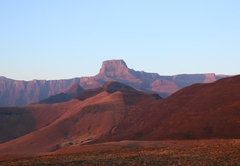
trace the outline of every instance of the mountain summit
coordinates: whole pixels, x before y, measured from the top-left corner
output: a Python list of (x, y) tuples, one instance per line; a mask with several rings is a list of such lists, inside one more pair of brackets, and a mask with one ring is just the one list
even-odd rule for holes
[(102, 64), (102, 69), (101, 67), (100, 72), (99, 74), (108, 76), (109, 77), (114, 77), (120, 75), (127, 75), (129, 74), (129, 70), (126, 64), (123, 60), (107, 60), (109, 61), (104, 61)]
[[(0, 77), (0, 106), (21, 106), (26, 105), (32, 103), (38, 102), (49, 97), (63, 92), (66, 93), (70, 93), (67, 91), (71, 91), (75, 92), (78, 88), (77, 84), (84, 89), (90, 89), (100, 87), (107, 82), (111, 81), (115, 81), (123, 83), (136, 89), (143, 92), (151, 92), (157, 93), (164, 98), (167, 97), (180, 89), (193, 84), (198, 83), (209, 83), (228, 76), (223, 75), (207, 74), (185, 74), (170, 76), (162, 76), (157, 73), (149, 73), (142, 71), (136, 71), (133, 69), (128, 68), (127, 64), (122, 60), (108, 60), (103, 62), (100, 71), (97, 75), (89, 77), (85, 77), (62, 80), (43, 80), (21, 81), (14, 80), (3, 77)], [(70, 89), (68, 88), (73, 87)]]

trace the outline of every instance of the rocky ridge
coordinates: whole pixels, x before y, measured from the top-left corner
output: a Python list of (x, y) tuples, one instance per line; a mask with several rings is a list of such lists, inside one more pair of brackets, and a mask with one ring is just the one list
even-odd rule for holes
[(102, 66), (99, 73), (95, 76), (89, 77), (85, 77), (62, 80), (38, 80), (26, 81), (14, 80), (3, 77), (0, 77), (0, 106), (21, 106), (40, 101), (49, 97), (53, 95), (59, 94), (63, 92), (70, 87), (75, 84), (79, 84), (82, 88), (87, 89), (99, 87), (108, 81), (117, 81), (133, 87), (138, 90), (145, 92), (154, 92), (158, 93), (161, 97), (166, 97), (179, 90), (180, 89), (195, 83), (206, 83), (213, 82), (220, 79), (228, 76), (223, 75), (207, 74), (186, 74), (171, 76), (162, 76), (156, 73), (148, 73), (141, 71), (137, 71), (128, 68), (127, 64), (122, 60), (109, 60), (103, 62)]

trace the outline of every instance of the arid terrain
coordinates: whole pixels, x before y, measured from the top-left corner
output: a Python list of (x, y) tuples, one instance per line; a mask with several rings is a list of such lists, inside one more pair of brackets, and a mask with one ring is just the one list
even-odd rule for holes
[(240, 11), (240, 0), (207, 0), (193, 0), (183, 1), (155, 0), (151, 1), (143, 0), (136, 1), (132, 0), (75, 0), (71, 1), (63, 0), (0, 0), (0, 166), (161, 166), (240, 166)]
[(212, 83), (202, 84), (195, 84), (184, 88), (164, 99), (156, 93), (148, 93), (140, 91), (120, 82), (110, 81), (96, 88), (84, 90), (78, 85), (74, 86), (64, 93), (66, 98), (78, 89), (81, 91), (74, 99), (64, 102), (57, 96), (53, 96), (45, 100), (46, 104), (37, 103), (21, 107), (0, 107), (0, 159), (3, 165), (22, 165), (26, 164), (31, 165), (58, 164), (69, 165), (73, 164), (92, 165), (170, 165), (207, 165), (207, 163), (211, 165), (239, 165), (240, 114), (240, 75), (232, 77), (224, 78)]
[(200, 140), (198, 141), (173, 141), (151, 142), (126, 142), (108, 143), (91, 146), (73, 147), (70, 149), (63, 149), (55, 154), (51, 154), (39, 156), (5, 160), (6, 161), (0, 161), (0, 165), (10, 165), (14, 166), (23, 165), (21, 166), (34, 165), (44, 166), (51, 165), (100, 165), (138, 165), (140, 166), (145, 165), (198, 165), (204, 166), (213, 165), (233, 165), (235, 166), (240, 165), (240, 160), (239, 156), (240, 152), (240, 140)]

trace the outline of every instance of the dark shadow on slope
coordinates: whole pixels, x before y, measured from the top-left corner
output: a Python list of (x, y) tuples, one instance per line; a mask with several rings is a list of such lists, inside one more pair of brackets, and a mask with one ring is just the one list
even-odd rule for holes
[(35, 129), (35, 120), (33, 116), (26, 110), (24, 108), (10, 107), (0, 107), (0, 143), (6, 142), (12, 140), (27, 134), (31, 132)]

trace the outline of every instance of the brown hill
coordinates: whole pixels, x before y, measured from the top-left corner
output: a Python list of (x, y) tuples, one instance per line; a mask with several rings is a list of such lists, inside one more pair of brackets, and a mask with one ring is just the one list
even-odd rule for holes
[[(127, 128), (124, 121), (116, 127), (115, 131), (119, 131), (101, 138), (91, 143), (101, 142), (116, 141), (128, 138), (128, 139), (139, 140), (153, 140), (176, 139), (210, 139), (214, 138), (221, 139), (239, 139), (240, 137), (240, 76), (234, 76), (236, 77), (226, 78), (213, 83), (205, 84), (196, 84), (182, 89), (166, 99), (160, 101), (156, 101), (150, 105), (148, 105), (148, 110), (136, 121), (132, 123), (135, 125), (129, 125)], [(125, 121), (129, 121), (127, 117)]]
[[(137, 71), (128, 68), (127, 64), (122, 60), (111, 60), (107, 61), (104, 61), (101, 68), (99, 73), (96, 76), (76, 78), (64, 80), (48, 80), (50, 81), (42, 80), (24, 81), (20, 81), (4, 78), (6, 77), (0, 77), (0, 106), (23, 106), (31, 103), (35, 103), (50, 97), (51, 96), (61, 93), (73, 85), (78, 84), (85, 89), (90, 89), (102, 86), (105, 83), (109, 81), (114, 81), (121, 82), (125, 84), (133, 87), (138, 90), (145, 92), (151, 92), (158, 93), (161, 97), (166, 97), (170, 95), (180, 89), (187, 86), (191, 85), (195, 83), (206, 83), (213, 82), (221, 78), (228, 77), (223, 75), (207, 74), (192, 74), (190, 75), (186, 74), (171, 76), (161, 76), (156, 73), (147, 73), (143, 71)], [(61, 101), (65, 101), (67, 95), (62, 94), (55, 96)]]
[[(49, 105), (34, 105), (20, 108), (27, 111), (26, 118), (33, 117), (35, 125), (31, 130), (24, 132), (26, 133), (31, 132), (16, 139), (0, 144), (0, 154), (23, 153), (36, 153), (54, 151), (63, 147), (70, 146), (78, 146), (84, 144), (90, 144), (126, 140), (142, 140), (147, 141), (156, 140), (183, 139), (187, 140), (192, 139), (240, 139), (240, 111), (240, 76), (234, 76), (236, 77), (226, 78), (213, 83), (205, 84), (196, 84), (181, 90), (172, 95), (166, 99), (160, 100), (156, 100), (157, 95), (142, 93), (120, 83), (110, 82), (101, 87), (105, 89), (93, 95), (86, 96), (83, 100), (75, 99), (65, 103)], [(8, 120), (7, 114), (5, 117), (5, 123), (10, 124), (13, 119)], [(14, 120), (19, 118), (15, 116)], [(23, 123), (26, 127), (28, 125)]]
[(30, 133), (36, 130), (38, 130), (50, 124), (62, 115), (71, 105), (62, 103), (64, 104), (45, 105), (45, 104), (38, 105), (40, 104), (26, 106), (24, 107), (0, 107), (0, 143), (6, 142), (12, 140)]
[(119, 91), (123, 92), (126, 91), (138, 93), (140, 93), (140, 92), (131, 87), (119, 82), (111, 81), (106, 83), (101, 87), (96, 88), (92, 89), (89, 89), (84, 91), (75, 98), (81, 100), (82, 100), (82, 101), (86, 99), (94, 96), (102, 92), (106, 91), (108, 93), (113, 93)]
[[(104, 90), (93, 96), (89, 96), (83, 101), (76, 99), (65, 103), (49, 105), (32, 105), (22, 108), (33, 117), (35, 124), (28, 123), (24, 127), (31, 125), (34, 127), (28, 132), (32, 132), (22, 136), (23, 136), (0, 145), (0, 153), (8, 154), (15, 153), (33, 153), (53, 151), (65, 146), (76, 145), (80, 145), (89, 142), (109, 133), (113, 133), (115, 128), (125, 117), (126, 111), (137, 106), (141, 107), (145, 104), (150, 103), (155, 100), (160, 98), (158, 95), (141, 93), (132, 88), (121, 83), (113, 82), (103, 84), (102, 89)], [(141, 109), (136, 113), (136, 117), (140, 116), (145, 110)], [(19, 126), (23, 124), (19, 122)], [(14, 132), (18, 132), (17, 128)]]

